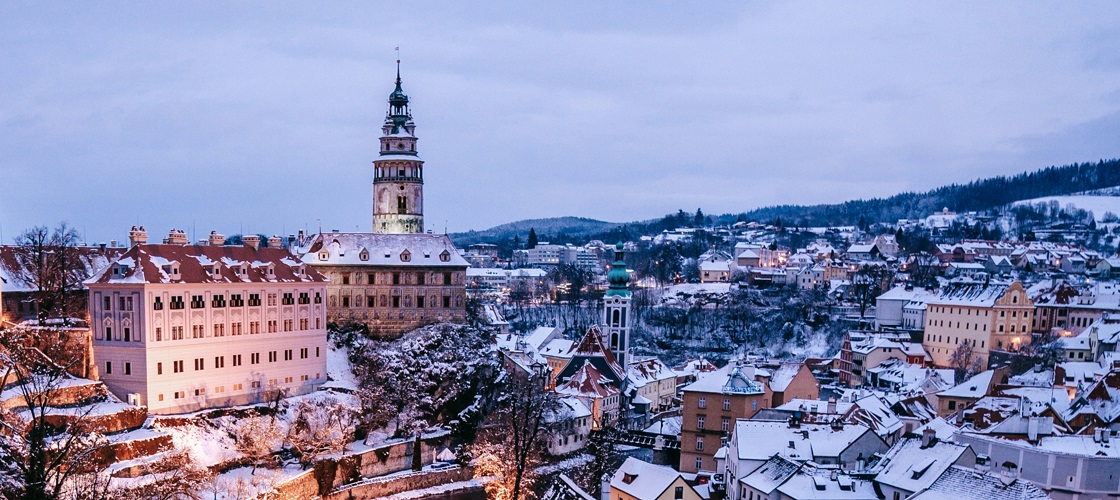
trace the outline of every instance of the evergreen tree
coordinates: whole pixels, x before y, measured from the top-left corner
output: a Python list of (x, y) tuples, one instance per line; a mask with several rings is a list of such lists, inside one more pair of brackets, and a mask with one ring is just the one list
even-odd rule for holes
[(531, 227), (528, 237), (526, 248), (528, 249), (532, 249), (536, 247), (538, 243), (538, 237), (536, 233), (534, 228)]

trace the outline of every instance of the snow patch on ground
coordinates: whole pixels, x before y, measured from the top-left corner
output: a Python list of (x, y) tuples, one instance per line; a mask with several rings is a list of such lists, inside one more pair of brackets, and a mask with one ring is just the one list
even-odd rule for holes
[(336, 347), (333, 343), (329, 343), (326, 355), (327, 373), (330, 380), (321, 387), (328, 388), (335, 388), (352, 391), (357, 390), (358, 386), (358, 381), (354, 374), (349, 358), (350, 352), (349, 348), (345, 346), (340, 346)]
[(1091, 211), (1097, 222), (1101, 222), (1106, 212), (1112, 212), (1113, 214), (1120, 215), (1120, 196), (1070, 195), (1072, 196), (1051, 196), (1018, 201), (1013, 203), (1012, 206), (1028, 205), (1032, 205), (1041, 203), (1045, 204), (1056, 201), (1063, 210), (1068, 205), (1072, 205), (1079, 209)]

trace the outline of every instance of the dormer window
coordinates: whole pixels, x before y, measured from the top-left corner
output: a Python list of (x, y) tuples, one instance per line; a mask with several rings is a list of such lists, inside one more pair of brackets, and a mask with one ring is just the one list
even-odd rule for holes
[(271, 264), (270, 264), (265, 268), (266, 276), (270, 278), (274, 277), (275, 273), (275, 269), (273, 265)]
[(411, 260), (411, 256), (410, 252), (406, 249), (406, 250), (402, 251), (400, 255), (400, 260), (403, 262), (408, 262)]
[(220, 269), (219, 265), (215, 264), (211, 266), (210, 271), (211, 276), (216, 278), (221, 276), (220, 275)]
[(328, 260), (329, 256), (328, 252), (324, 250), (318, 253), (319, 260), (324, 261)]
[(440, 255), (440, 261), (443, 262), (449, 262), (450, 260), (450, 253), (446, 250), (444, 250)]
[(367, 250), (363, 249), (359, 254), (359, 259), (362, 261), (368, 261), (369, 257), (369, 253)]

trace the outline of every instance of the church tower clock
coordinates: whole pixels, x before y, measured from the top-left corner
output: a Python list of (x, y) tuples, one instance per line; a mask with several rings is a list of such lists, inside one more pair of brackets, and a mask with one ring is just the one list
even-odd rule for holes
[(398, 59), (396, 85), (388, 100), (389, 105), (380, 140), (380, 155), (374, 162), (373, 199), (373, 232), (396, 234), (424, 233), (423, 214), (423, 162), (417, 154), (415, 128), (409, 108), (409, 97), (403, 92)]

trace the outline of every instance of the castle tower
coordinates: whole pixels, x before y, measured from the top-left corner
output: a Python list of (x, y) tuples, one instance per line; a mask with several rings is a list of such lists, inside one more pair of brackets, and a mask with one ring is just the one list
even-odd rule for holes
[(630, 313), (631, 305), (631, 293), (628, 287), (630, 277), (625, 267), (623, 243), (619, 242), (616, 246), (615, 253), (615, 260), (608, 274), (609, 287), (604, 298), (604, 316), (603, 320), (605, 339), (624, 371), (626, 370), (630, 345), (630, 324), (632, 320)]
[(417, 156), (415, 128), (409, 109), (409, 98), (402, 90), (398, 59), (396, 85), (388, 100), (389, 106), (380, 141), (380, 155), (374, 162), (373, 199), (373, 232), (397, 234), (423, 233), (423, 161)]

